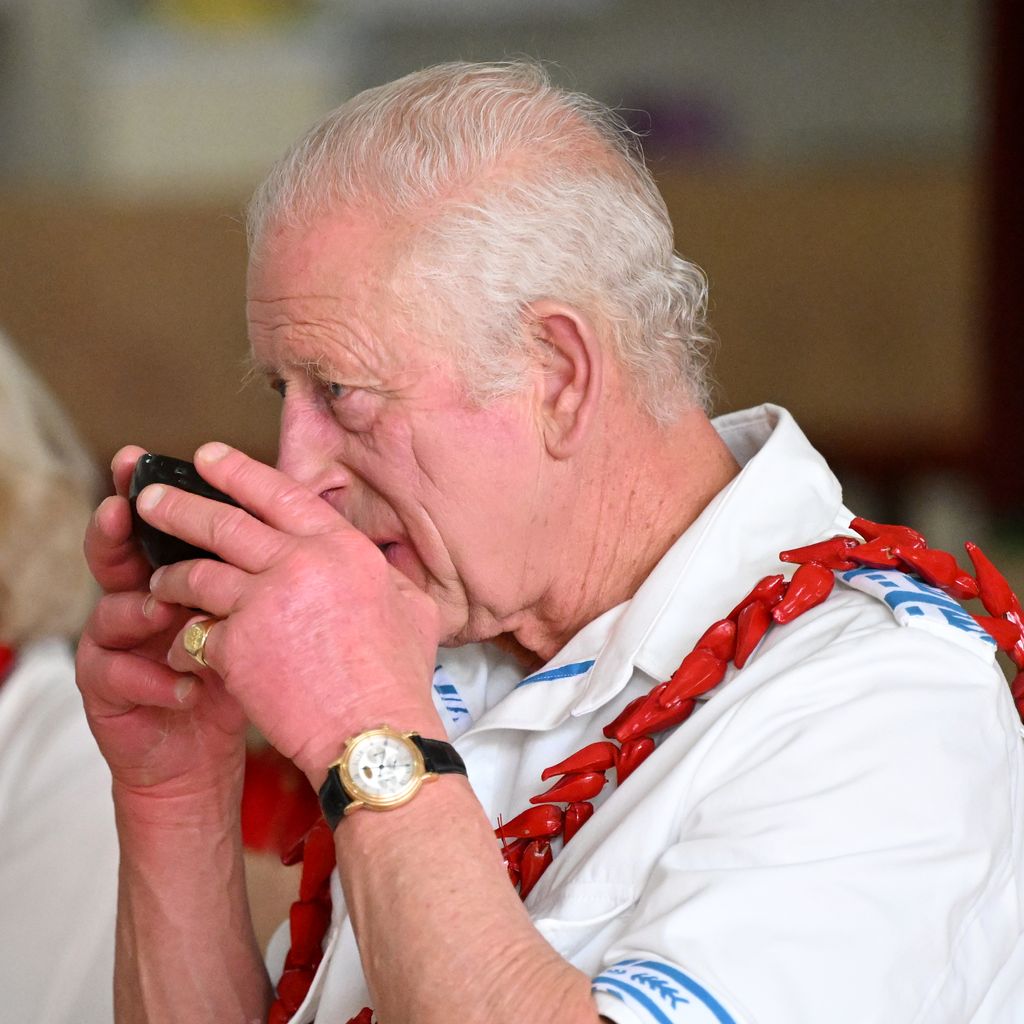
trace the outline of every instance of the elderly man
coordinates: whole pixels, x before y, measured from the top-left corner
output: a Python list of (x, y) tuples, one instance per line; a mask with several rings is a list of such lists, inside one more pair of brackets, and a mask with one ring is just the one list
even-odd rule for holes
[[(986, 1022), (1021, 1020), (1013, 986), (1022, 962), (1024, 761), (1018, 718), (988, 637), (944, 592), (978, 592), (965, 572), (938, 574), (939, 557), (915, 533), (850, 519), (835, 479), (785, 411), (769, 406), (710, 421), (705, 410), (702, 276), (673, 253), (671, 225), (653, 182), (603, 107), (553, 87), (535, 66), (442, 65), (356, 97), (315, 127), (274, 170), (253, 201), (248, 307), (253, 356), (284, 400), (276, 470), (217, 443), (196, 452), (199, 471), (247, 512), (157, 485), (142, 492), (138, 511), (149, 523), (219, 554), (150, 573), (131, 538), (126, 482), (140, 449), (123, 449), (113, 464), (119, 493), (99, 507), (85, 543), (104, 596), (81, 643), (79, 677), (95, 735), (112, 768), (122, 850), (116, 1001), (125, 1021), (272, 1021), (501, 1022)], [(238, 812), (245, 721), (251, 720), (318, 788), (329, 825), (306, 840), (307, 873), (287, 936), (263, 958), (252, 937), (242, 883)], [(1019, 607), (980, 551), (975, 568), (1004, 644), (1018, 653)], [(839, 540), (789, 558), (804, 565), (789, 584), (778, 553), (840, 535)]]

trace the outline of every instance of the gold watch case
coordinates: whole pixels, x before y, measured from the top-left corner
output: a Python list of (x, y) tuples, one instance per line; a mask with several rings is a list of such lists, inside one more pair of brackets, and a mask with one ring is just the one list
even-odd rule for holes
[[(379, 811), (394, 809), (410, 801), (424, 783), (435, 780), (437, 774), (427, 771), (421, 750), (411, 739), (415, 732), (400, 732), (385, 724), (375, 729), (367, 730), (349, 739), (341, 756), (334, 764), (338, 769), (340, 782), (352, 801), (342, 812), (347, 815), (363, 807)], [(400, 748), (404, 756), (402, 768), (411, 767), (411, 775), (407, 781), (372, 786), (361, 778), (359, 763), (363, 758), (362, 771), (366, 773), (365, 755), (375, 747), (380, 750)]]

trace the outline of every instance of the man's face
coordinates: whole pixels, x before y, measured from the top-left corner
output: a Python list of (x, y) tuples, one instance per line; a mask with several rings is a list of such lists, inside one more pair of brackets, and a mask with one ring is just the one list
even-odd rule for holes
[(535, 387), (480, 408), (468, 398), (446, 348), (417, 333), (416, 325), (393, 316), (394, 299), (385, 281), (396, 240), (361, 216), (337, 213), (309, 228), (274, 237), (248, 276), (248, 321), (254, 357), (283, 396), (278, 467), (317, 492), (382, 549), (387, 561), (435, 599), (441, 609), (445, 644), (486, 638), (515, 627), (520, 612), (536, 601), (542, 592), (541, 568), (544, 563), (545, 451), (535, 420)]

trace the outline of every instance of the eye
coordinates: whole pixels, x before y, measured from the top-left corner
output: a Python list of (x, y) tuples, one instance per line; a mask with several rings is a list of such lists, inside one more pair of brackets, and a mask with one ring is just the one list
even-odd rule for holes
[(337, 400), (342, 398), (351, 393), (351, 388), (345, 385), (335, 382), (327, 382), (325, 386), (332, 399)]
[(268, 385), (283, 398), (286, 394), (287, 389), (287, 385), (284, 379), (279, 377), (273, 377), (268, 379)]

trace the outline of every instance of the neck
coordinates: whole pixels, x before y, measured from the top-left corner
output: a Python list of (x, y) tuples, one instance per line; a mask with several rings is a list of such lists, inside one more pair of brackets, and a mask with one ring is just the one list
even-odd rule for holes
[(542, 664), (554, 656), (577, 632), (603, 612), (631, 598), (669, 548), (740, 469), (703, 412), (693, 410), (669, 427), (643, 422), (602, 441), (587, 472), (577, 474), (559, 489), (567, 498), (554, 522), (560, 525), (546, 553), (549, 563), (551, 550), (560, 552), (542, 597), (502, 640), (501, 646), (515, 653), (526, 668)]

